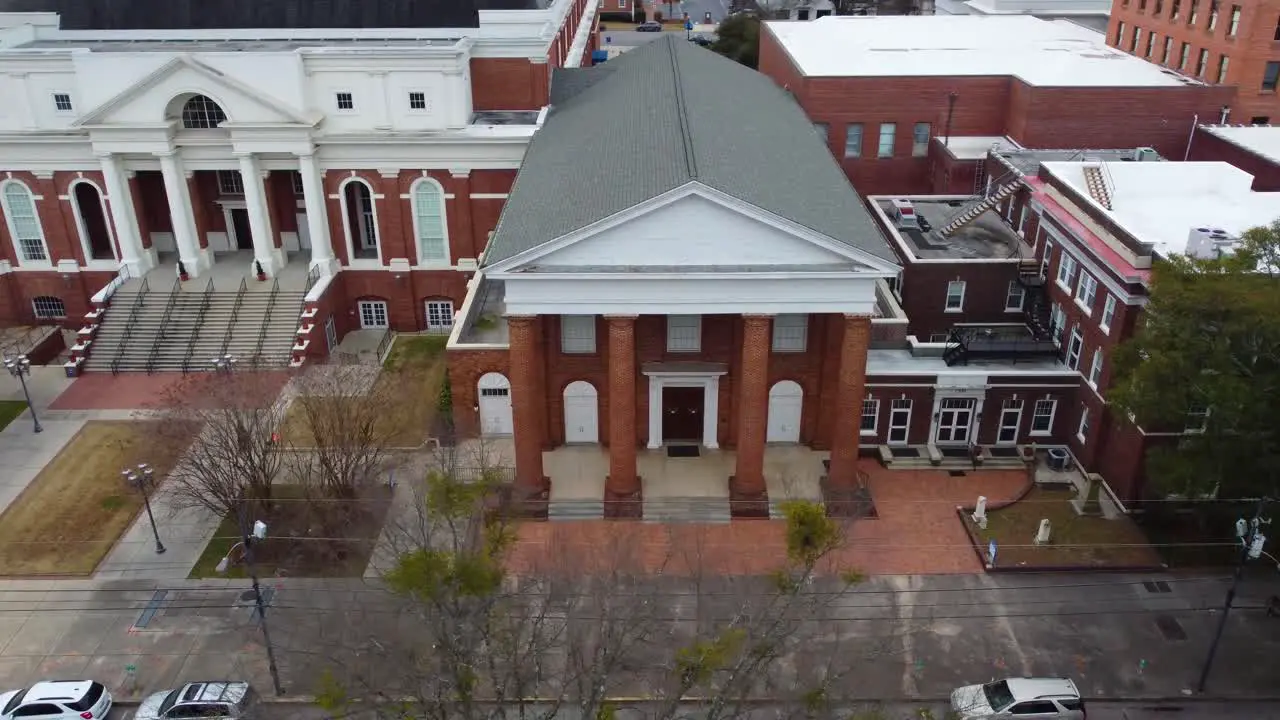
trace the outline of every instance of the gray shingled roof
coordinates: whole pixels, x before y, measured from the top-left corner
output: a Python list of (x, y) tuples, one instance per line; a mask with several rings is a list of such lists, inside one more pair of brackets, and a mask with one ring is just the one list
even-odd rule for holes
[(529, 147), (486, 255), (486, 266), (507, 259), (695, 180), (883, 260), (898, 262), (870, 214), (797, 103), (767, 77), (698, 46), (673, 33), (628, 52), (597, 68), (556, 71), (551, 94), (557, 101)]

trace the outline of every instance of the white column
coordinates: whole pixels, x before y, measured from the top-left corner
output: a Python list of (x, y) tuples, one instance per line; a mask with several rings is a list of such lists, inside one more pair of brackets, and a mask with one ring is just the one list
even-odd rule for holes
[(152, 260), (143, 249), (141, 235), (132, 204), (132, 194), (118, 157), (111, 154), (103, 154), (99, 157), (111, 214), (111, 220), (119, 246), (121, 263), (128, 267), (131, 275), (138, 278), (153, 266)]
[(719, 375), (714, 375), (709, 378), (705, 391), (704, 404), (704, 434), (703, 445), (708, 449), (718, 449), (718, 405)]
[(311, 250), (311, 267), (320, 267), (326, 275), (331, 275), (337, 270), (331, 241), (326, 199), (324, 193), (319, 169), (314, 153), (299, 154), (300, 171), (304, 193), (304, 200)]
[(254, 250), (254, 258), (268, 276), (274, 276), (281, 264), (276, 255), (262, 172), (256, 158), (251, 154), (246, 153), (237, 155), (245, 193), (246, 206)]
[(662, 444), (662, 419), (663, 411), (662, 406), (663, 384), (661, 379), (649, 374), (648, 379), (649, 405), (649, 430), (647, 448), (652, 450), (660, 448)]
[(180, 258), (188, 274), (194, 278), (204, 269), (186, 176), (182, 166), (180, 157), (173, 151), (157, 154), (160, 162), (171, 218), (174, 235)]

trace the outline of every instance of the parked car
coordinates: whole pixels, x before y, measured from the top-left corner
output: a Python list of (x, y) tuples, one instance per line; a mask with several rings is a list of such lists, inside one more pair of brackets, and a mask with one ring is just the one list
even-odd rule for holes
[(197, 718), (201, 720), (237, 720), (247, 716), (257, 701), (257, 695), (246, 681), (213, 681), (187, 684), (177, 689), (152, 694), (141, 703), (134, 716), (134, 720), (189, 720)]
[(954, 713), (965, 720), (1006, 719), (1033, 718), (1039, 720), (1086, 720), (1085, 705), (1073, 680), (1062, 678), (1012, 678), (988, 683), (961, 687), (951, 693), (951, 705)]
[(662, 24), (656, 21), (647, 21), (636, 26), (636, 32), (662, 32)]
[(0, 694), (0, 717), (4, 720), (27, 718), (34, 720), (99, 720), (106, 717), (112, 706), (112, 697), (103, 684), (87, 680), (73, 681), (52, 681), (38, 682), (25, 689)]

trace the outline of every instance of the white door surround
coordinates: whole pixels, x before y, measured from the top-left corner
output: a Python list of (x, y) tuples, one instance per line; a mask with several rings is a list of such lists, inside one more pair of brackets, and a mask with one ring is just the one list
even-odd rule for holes
[(648, 380), (649, 416), (648, 449), (659, 449), (663, 444), (662, 429), (663, 391), (664, 387), (699, 387), (704, 389), (703, 436), (702, 445), (708, 449), (718, 449), (717, 433), (718, 425), (718, 391), (720, 377), (727, 373), (727, 369), (721, 369), (696, 370), (673, 370), (669, 371), (656, 369), (643, 371)]
[(598, 396), (595, 387), (587, 381), (578, 380), (568, 384), (564, 389), (563, 394), (565, 437), (566, 444), (594, 444), (599, 442), (598, 417)]
[(908, 444), (910, 435), (910, 428), (913, 400), (904, 398), (890, 400), (890, 407), (889, 424), (887, 436), (887, 444), (893, 446), (904, 446)]
[(509, 436), (513, 434), (513, 413), (510, 384), (507, 378), (500, 373), (489, 372), (480, 377), (477, 383), (478, 396), (477, 401), (477, 409), (479, 413), (481, 435), (486, 437)]
[(944, 400), (970, 400), (972, 405), (969, 429), (965, 436), (965, 445), (975, 439), (974, 429), (980, 427), (987, 386), (987, 375), (949, 374), (939, 374), (934, 385), (934, 399), (931, 417), (931, 424), (928, 437), (931, 443), (937, 443), (939, 424), (942, 414), (942, 405)]
[(1010, 446), (1017, 444), (1023, 408), (1021, 401), (1013, 401), (1013, 405), (1008, 402), (1002, 407), (997, 432), (996, 445)]
[(803, 390), (799, 384), (791, 380), (783, 380), (776, 383), (770, 388), (768, 396), (767, 431), (766, 443), (798, 443), (800, 439), (800, 428), (803, 406)]

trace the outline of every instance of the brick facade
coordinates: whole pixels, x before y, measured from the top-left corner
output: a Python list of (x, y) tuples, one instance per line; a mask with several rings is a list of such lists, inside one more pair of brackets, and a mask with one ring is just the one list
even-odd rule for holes
[(741, 498), (758, 498), (766, 492), (764, 476), (764, 451), (767, 429), (768, 400), (772, 318), (765, 316), (744, 316), (742, 322), (741, 357), (737, 404), (738, 423), (736, 468), (731, 489), (734, 495)]
[[(637, 391), (636, 342), (635, 333), (636, 317), (607, 317), (606, 321), (608, 330), (608, 374), (609, 420), (608, 429), (610, 462), (606, 490), (606, 502), (637, 498), (641, 487), (636, 467), (637, 432), (635, 428), (638, 417), (635, 410)], [(562, 390), (557, 395), (563, 397)]]
[(1192, 161), (1219, 161), (1226, 162), (1254, 176), (1253, 190), (1259, 192), (1280, 192), (1280, 163), (1252, 152), (1225, 140), (1202, 128), (1198, 128), (1193, 137), (1188, 158)]
[[(1259, 119), (1263, 122), (1280, 123), (1280, 99), (1274, 87), (1268, 90), (1262, 86), (1267, 61), (1280, 61), (1280, 0), (1236, 0), (1217, 4), (1216, 19), (1209, 3), (1195, 3), (1190, 0), (1113, 0), (1106, 41), (1109, 45), (1209, 83), (1220, 82), (1240, 89), (1226, 104), (1231, 108), (1231, 122), (1247, 123)], [(1200, 116), (1203, 121), (1218, 122), (1219, 113)], [(1240, 14), (1233, 31), (1232, 8), (1239, 8)], [(1219, 69), (1223, 57), (1228, 58), (1226, 72), (1220, 76)], [(1204, 69), (1198, 67), (1202, 50), (1207, 54)], [(1182, 65), (1182, 45), (1187, 44), (1186, 64)], [(1166, 38), (1171, 48), (1168, 58), (1163, 57)], [(1191, 16), (1192, 8), (1197, 8), (1194, 25)], [(1147, 45), (1152, 38), (1150, 54)], [(1136, 47), (1134, 31), (1138, 33)]]

